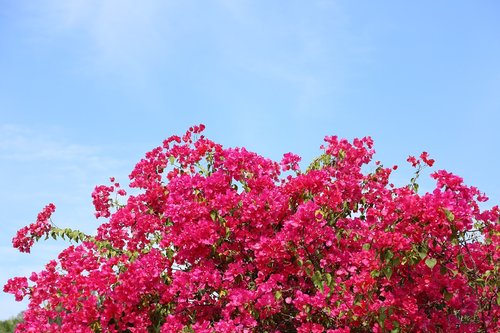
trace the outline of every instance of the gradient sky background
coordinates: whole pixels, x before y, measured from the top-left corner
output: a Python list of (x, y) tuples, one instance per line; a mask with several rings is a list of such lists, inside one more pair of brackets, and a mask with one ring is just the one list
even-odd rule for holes
[[(404, 184), (412, 175), (405, 161), (408, 155), (428, 151), (437, 162), (433, 170), (446, 169), (462, 176), (468, 184), (477, 186), (491, 198), (486, 207), (500, 203), (500, 141), (498, 132), (500, 121), (500, 3), (496, 1), (271, 1), (186, 1), (76, 0), (16, 1), (0, 0), (0, 283), (2, 287), (9, 277), (37, 272), (67, 244), (48, 242), (36, 245), (30, 255), (17, 253), (11, 246), (11, 238), (19, 228), (34, 221), (39, 210), (52, 201), (58, 208), (52, 220), (59, 226), (77, 228), (92, 233), (100, 223), (93, 216), (90, 193), (95, 185), (107, 182), (108, 176), (115, 176), (125, 185), (129, 172), (146, 151), (160, 144), (169, 135), (183, 133), (190, 125), (204, 123), (207, 127), (206, 135), (226, 146), (241, 146), (278, 160), (284, 152), (294, 151), (309, 161), (320, 152), (319, 147), (325, 134), (350, 138), (371, 135), (375, 141), (376, 157), (386, 165), (401, 165), (394, 177), (396, 184)], [(15, 315), (26, 307), (26, 303), (15, 303), (13, 296), (1, 293), (0, 298), (0, 320)], [(423, 189), (430, 189), (432, 182), (424, 181)]]

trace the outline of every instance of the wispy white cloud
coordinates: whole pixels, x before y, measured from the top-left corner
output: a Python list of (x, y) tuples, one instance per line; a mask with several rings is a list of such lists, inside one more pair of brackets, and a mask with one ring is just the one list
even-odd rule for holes
[(50, 138), (39, 133), (35, 133), (28, 129), (13, 125), (0, 125), (0, 159), (12, 161), (27, 161), (42, 160), (63, 161), (82, 160), (91, 158), (95, 153), (95, 149), (86, 146), (74, 144), (66, 144), (62, 141), (57, 140), (57, 138)]
[[(181, 52), (196, 52), (196, 61), (224, 64), (226, 69), (243, 72), (262, 80), (271, 80), (296, 92), (297, 116), (304, 116), (306, 112), (310, 113), (321, 98), (330, 97), (345, 83), (352, 60), (344, 55), (351, 56), (360, 49), (367, 50), (364, 41), (359, 40), (353, 46), (351, 42), (357, 39), (348, 28), (349, 22), (340, 5), (334, 1), (312, 1), (306, 6), (289, 3), (285, 7), (261, 2), (219, 0), (209, 4), (186, 1), (182, 2), (153, 0), (137, 2), (130, 0), (70, 0), (64, 1), (52, 0), (36, 8), (40, 26), (53, 38), (69, 37), (80, 44), (81, 70), (88, 75), (106, 76), (110, 74), (123, 79), (131, 85), (140, 86), (155, 78), (158, 68), (169, 68), (169, 57), (178, 59)], [(283, 10), (286, 19), (279, 15)], [(188, 58), (194, 55), (185, 54)]]
[(72, 165), (95, 171), (97, 169), (105, 170), (119, 167), (123, 164), (119, 159), (106, 155), (106, 149), (110, 149), (110, 147), (86, 145), (72, 142), (63, 137), (64, 130), (59, 131), (61, 136), (39, 132), (29, 128), (8, 124), (0, 125), (0, 161), (3, 161), (3, 167), (12, 166), (18, 164), (49, 161), (53, 164), (55, 168), (71, 166)]
[(117, 0), (100, 1), (94, 0), (70, 0), (64, 1), (53, 0), (37, 5), (31, 5), (35, 24), (45, 39), (66, 38), (70, 36), (70, 40), (79, 44), (82, 71), (93, 74), (99, 73), (116, 75), (137, 80), (144, 80), (169, 48), (170, 31), (164, 28), (168, 22), (169, 7), (174, 6), (171, 1), (146, 0), (139, 3), (135, 1), (125, 0), (121, 1)]
[[(232, 17), (234, 28), (217, 37), (225, 47), (220, 49), (225, 64), (266, 82), (272, 81), (288, 91), (293, 91), (295, 109), (289, 111), (299, 119), (316, 115), (319, 116), (332, 111), (318, 108), (328, 99), (334, 100), (341, 95), (344, 88), (357, 72), (360, 63), (368, 62), (371, 55), (370, 37), (360, 36), (352, 29), (349, 15), (337, 1), (312, 1), (306, 6), (291, 3), (284, 6), (260, 6), (245, 2), (223, 1), (219, 2), (228, 15)], [(277, 11), (283, 11), (283, 15), (272, 15)]]

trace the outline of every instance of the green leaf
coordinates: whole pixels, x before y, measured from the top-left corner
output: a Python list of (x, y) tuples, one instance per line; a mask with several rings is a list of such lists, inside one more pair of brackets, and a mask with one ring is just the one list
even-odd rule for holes
[(425, 264), (430, 268), (432, 269), (436, 264), (437, 262), (438, 261), (434, 258), (429, 258), (425, 260)]
[(346, 156), (346, 154), (344, 150), (340, 149), (338, 153), (338, 156), (340, 160), (343, 160)]
[(419, 256), (422, 260), (426, 258), (427, 256), (428, 250), (427, 248), (423, 248), (420, 252), (419, 250), (418, 253)]
[(444, 211), (447, 218), (449, 222), (452, 222), (453, 221), (455, 217), (453, 213), (447, 209), (445, 207)]
[(379, 311), (378, 322), (382, 328), (383, 330), (385, 327), (385, 319), (387, 318), (386, 309), (385, 307), (381, 307)]
[(393, 257), (390, 262), (391, 266), (393, 267), (397, 266), (401, 263), (401, 259), (398, 257)]
[(321, 272), (317, 271), (315, 271), (312, 277), (312, 280), (315, 286), (318, 288), (322, 290), (323, 284)]
[(393, 273), (393, 268), (390, 266), (385, 266), (383, 270), (384, 274), (389, 281)]
[(331, 275), (330, 273), (326, 273), (325, 276), (327, 283), (327, 285), (331, 287), (332, 281), (333, 280)]
[(176, 160), (174, 156), (169, 156), (169, 163), (172, 165), (174, 165), (175, 161)]
[(389, 249), (387, 250), (386, 251), (384, 257), (386, 262), (389, 263), (394, 256), (394, 253)]
[(449, 292), (445, 289), (443, 294), (445, 301), (450, 301), (452, 299), (453, 295), (453, 294)]
[(282, 294), (281, 291), (277, 290), (275, 293), (275, 298), (276, 300), (280, 300), (282, 298)]

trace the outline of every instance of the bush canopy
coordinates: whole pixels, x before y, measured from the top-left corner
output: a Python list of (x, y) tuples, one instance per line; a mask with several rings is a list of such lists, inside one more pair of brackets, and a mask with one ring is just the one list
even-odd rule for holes
[(434, 162), (426, 152), (408, 159), (416, 171), (408, 185), (399, 187), (391, 183), (390, 176), (396, 167), (385, 167), (379, 162), (372, 162), (374, 142), (368, 137), (351, 141), (331, 136), (325, 138), (321, 154), (303, 171), (299, 165), (301, 158), (293, 153), (286, 153), (280, 162), (272, 161), (244, 148), (226, 148), (206, 138), (201, 125), (192, 127), (182, 136), (173, 136), (145, 155), (130, 174), (130, 186), (137, 194), (129, 195), (114, 178), (109, 185), (97, 186), (92, 194), (97, 216), (103, 221), (93, 236), (76, 230), (56, 228), (49, 219), (56, 207), (50, 203), (40, 213), (36, 222), (20, 230), (12, 242), (22, 252), (29, 252), (35, 241), (48, 237), (69, 239), (72, 243), (38, 273), (10, 279), (3, 289), (19, 300), (29, 298), (29, 306), (16, 332), (114, 332), (118, 333), (215, 332), (496, 332), (500, 324), (499, 267), (500, 226), (498, 205), (483, 211), (478, 205), (488, 199), (474, 187), (466, 186), (460, 177), (441, 169), (430, 174), (437, 184), (432, 191), (419, 194), (417, 181), (422, 169), (432, 167)]

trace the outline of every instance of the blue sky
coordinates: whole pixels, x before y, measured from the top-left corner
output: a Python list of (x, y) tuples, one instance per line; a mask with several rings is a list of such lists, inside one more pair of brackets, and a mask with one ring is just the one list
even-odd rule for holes
[[(54, 202), (57, 208), (53, 221), (60, 226), (78, 228), (92, 234), (99, 222), (93, 218), (90, 194), (94, 186), (114, 176), (126, 184), (128, 174), (146, 151), (158, 145), (169, 135), (182, 133), (192, 124), (205, 123), (209, 137), (227, 146), (243, 146), (276, 160), (289, 151), (301, 154), (306, 162), (320, 153), (319, 147), (325, 134), (350, 138), (370, 135), (375, 139), (376, 157), (386, 165), (402, 165), (393, 177), (401, 185), (411, 177), (411, 171), (404, 166), (407, 155), (428, 151), (437, 161), (434, 169), (446, 169), (464, 177), (467, 183), (478, 187), (491, 198), (486, 207), (500, 203), (500, 140), (497, 133), (500, 120), (500, 4), (496, 1), (294, 1), (185, 1), (77, 0), (13, 1), (3, 0), (0, 6), (0, 203), (2, 217), (0, 233), (0, 285), (10, 277), (38, 271), (67, 244), (51, 242), (36, 245), (30, 255), (20, 254), (11, 248), (11, 238), (18, 229), (34, 220), (38, 211), (47, 203)], [(11, 295), (0, 294), (0, 319), (8, 318), (26, 307), (26, 303), (16, 303)]]

